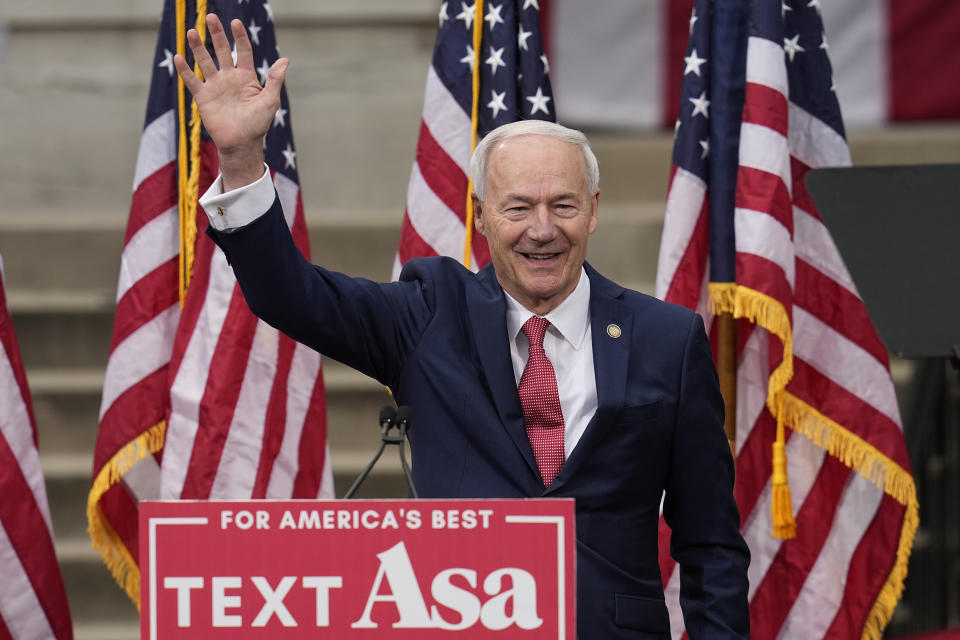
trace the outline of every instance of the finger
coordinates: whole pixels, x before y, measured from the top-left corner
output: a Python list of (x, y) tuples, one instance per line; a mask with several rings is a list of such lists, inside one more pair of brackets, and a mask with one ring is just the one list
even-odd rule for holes
[(218, 17), (214, 14), (207, 14), (207, 25), (208, 29), (220, 69), (228, 69), (234, 66), (230, 45), (222, 25)]
[(231, 21), (231, 28), (234, 38), (237, 54), (237, 68), (249, 70), (253, 70), (254, 66), (253, 53), (251, 44), (245, 28), (240, 20), (235, 19)]
[(280, 94), (289, 62), (288, 58), (280, 58), (268, 69), (267, 81), (264, 87), (264, 93), (268, 99), (273, 100), (279, 107), (280, 103)]
[(202, 88), (203, 83), (194, 73), (190, 68), (183, 56), (176, 54), (173, 59), (174, 64), (187, 89), (194, 95)]
[(210, 56), (201, 40), (198, 32), (194, 29), (190, 29), (187, 34), (188, 43), (193, 53), (194, 59), (203, 75), (208, 78), (216, 74), (217, 70), (216, 66)]

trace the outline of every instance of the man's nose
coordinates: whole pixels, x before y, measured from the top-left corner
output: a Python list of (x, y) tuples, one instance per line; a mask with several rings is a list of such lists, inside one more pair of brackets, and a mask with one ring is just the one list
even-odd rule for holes
[(540, 242), (548, 242), (554, 239), (556, 235), (556, 227), (552, 216), (547, 207), (542, 205), (534, 208), (532, 214), (529, 218), (529, 225), (527, 229), (527, 235), (533, 240)]

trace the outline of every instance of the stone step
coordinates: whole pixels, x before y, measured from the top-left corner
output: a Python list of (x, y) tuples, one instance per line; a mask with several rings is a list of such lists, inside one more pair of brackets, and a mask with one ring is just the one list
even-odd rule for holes
[[(62, 12), (26, 8), (37, 4), (17, 1), (7, 42), (5, 90), (0, 97), (0, 114), (16, 114), (18, 126), (0, 130), (0, 144), (7, 152), (0, 160), (0, 213), (35, 217), (50, 212), (74, 215), (104, 215), (121, 223), (127, 216), (133, 172), (148, 89), (149, 71), (154, 66), (155, 18), (138, 20), (124, 14), (124, 21), (115, 21), (112, 11), (101, 15), (100, 25), (82, 17), (99, 15), (93, 9), (79, 8)], [(298, 162), (308, 214), (318, 213), (325, 219), (383, 217), (395, 222), (402, 211), (422, 110), (424, 84), (435, 35), (435, 19), (410, 19), (421, 9), (389, 9), (402, 20), (376, 19), (375, 14), (392, 4), (382, 0), (370, 9), (330, 10), (331, 21), (298, 19), (280, 23), (278, 37), (284, 53), (294, 60), (286, 80), (296, 124)], [(670, 134), (632, 136), (626, 144), (621, 136), (597, 135), (597, 150), (604, 173), (605, 198), (612, 203), (626, 193), (654, 199), (663, 193), (669, 164)], [(630, 150), (622, 182), (613, 168), (624, 147)], [(97, 32), (92, 39), (84, 29), (65, 27), (73, 21)], [(96, 149), (97, 163), (89, 162), (90, 149)], [(124, 55), (104, 55), (105, 50)]]
[[(84, 313), (111, 310), (115, 293), (124, 235), (123, 224), (104, 216), (73, 217), (48, 213), (31, 218), (20, 216), (0, 217), (0, 240), (10, 307), (14, 312), (47, 313), (59, 309)], [(616, 278), (653, 280), (663, 217), (663, 202), (609, 203), (602, 199), (600, 224), (591, 242), (590, 258), (598, 268)], [(387, 220), (324, 220), (308, 215), (311, 255), (314, 261), (336, 271), (380, 281), (389, 279), (400, 236), (401, 210)], [(83, 265), (74, 269), (65, 265)]]
[[(97, 430), (103, 374), (100, 370), (44, 370), (27, 370), (37, 424), (40, 450), (44, 455), (59, 456), (79, 452), (92, 455)], [(327, 398), (328, 439), (332, 448), (340, 455), (366, 451), (379, 443), (377, 420), (380, 408), (393, 402), (387, 390), (375, 381), (335, 362), (329, 361), (325, 364), (325, 379)], [(89, 464), (83, 474), (89, 475)]]
[(128, 620), (111, 620), (87, 622), (81, 620), (74, 623), (74, 640), (140, 640), (139, 618), (135, 616)]
[[(11, 25), (5, 40), (5, 83), (0, 98), (0, 118), (18, 123), (0, 130), (0, 194), (0, 219), (15, 215), (35, 217), (51, 212), (71, 216), (104, 215), (123, 226), (130, 200), (130, 188), (153, 60), (158, 14), (157, 2), (138, 0), (120, 14), (104, 0), (83, 3), (12, 0), (4, 3), (5, 22)], [(295, 116), (299, 166), (307, 211), (327, 219), (397, 219), (402, 209), (422, 108), (424, 83), (436, 32), (435, 1), (423, 0), (353, 2), (342, 0), (313, 3), (308, 0), (278, 1), (276, 7), (282, 51), (292, 59), (287, 85)], [(595, 133), (594, 138), (604, 177), (602, 181), (606, 202), (662, 199), (670, 162), (671, 133)], [(960, 125), (948, 124), (898, 126), (877, 131), (851, 132), (855, 161), (868, 164), (958, 161)]]

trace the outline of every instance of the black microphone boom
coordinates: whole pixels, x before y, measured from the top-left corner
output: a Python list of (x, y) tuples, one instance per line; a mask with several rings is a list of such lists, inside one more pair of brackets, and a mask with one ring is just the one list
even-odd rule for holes
[[(379, 415), (379, 420), (381, 428), (381, 443), (376, 453), (371, 461), (364, 469), (344, 496), (344, 499), (351, 499), (359, 487), (366, 478), (382, 454), (388, 444), (397, 445), (402, 468), (413, 498), (419, 498), (406, 457), (404, 443), (406, 438), (406, 434), (412, 423), (412, 410), (406, 406), (395, 408), (389, 405), (382, 408)], [(397, 434), (390, 433), (395, 427), (399, 430)]]

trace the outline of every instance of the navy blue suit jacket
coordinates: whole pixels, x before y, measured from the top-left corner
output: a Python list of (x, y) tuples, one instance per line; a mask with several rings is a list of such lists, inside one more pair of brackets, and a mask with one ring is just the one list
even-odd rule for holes
[[(490, 265), (476, 275), (446, 257), (408, 261), (398, 282), (384, 284), (338, 274), (309, 264), (294, 246), (276, 199), (271, 210), (253, 223), (229, 233), (209, 232), (230, 260), (252, 312), (291, 337), (390, 386), (398, 403), (411, 406), (416, 417), (410, 435), (415, 483), (422, 498), (471, 498), (574, 497), (576, 502), (578, 636), (582, 638), (668, 638), (669, 624), (658, 563), (658, 522), (661, 497), (665, 491), (664, 515), (672, 530), (671, 552), (681, 567), (681, 601), (690, 638), (744, 638), (748, 636), (747, 579), (749, 553), (739, 533), (739, 514), (732, 495), (733, 465), (722, 426), (723, 410), (716, 374), (700, 317), (690, 311), (620, 287), (585, 265), (591, 286), (590, 309), (598, 403), (596, 414), (551, 486), (544, 489), (525, 430), (509, 353), (504, 294)], [(621, 337), (611, 337), (606, 329), (611, 323), (621, 327)]]

